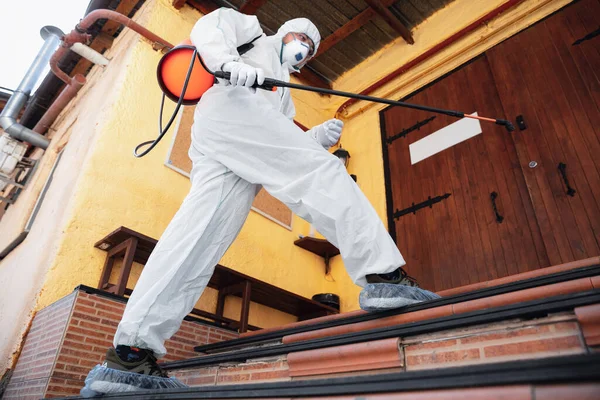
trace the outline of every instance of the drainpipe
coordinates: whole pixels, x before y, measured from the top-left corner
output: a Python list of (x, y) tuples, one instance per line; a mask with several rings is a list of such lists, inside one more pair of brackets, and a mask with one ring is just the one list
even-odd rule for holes
[(0, 125), (4, 130), (8, 134), (16, 139), (27, 142), (34, 146), (46, 149), (49, 144), (49, 140), (40, 134), (29, 129), (18, 123), (16, 119), (29, 98), (30, 94), (48, 63), (52, 55), (59, 45), (61, 37), (64, 34), (58, 28), (50, 26), (46, 26), (41, 29), (40, 34), (44, 40), (44, 44), (20, 84), (7, 103), (4, 109), (0, 115)]
[(54, 176), (55, 171), (63, 155), (63, 150), (58, 155), (56, 160), (52, 168), (35, 205), (31, 215), (28, 220), (26, 224), (25, 229), (4, 249), (0, 253), (0, 261), (4, 258), (21, 243), (25, 240), (29, 233), (35, 220), (51, 184)]

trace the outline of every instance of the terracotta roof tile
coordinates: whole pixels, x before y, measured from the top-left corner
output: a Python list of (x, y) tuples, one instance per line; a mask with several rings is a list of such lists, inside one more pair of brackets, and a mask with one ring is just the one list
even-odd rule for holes
[(297, 342), (361, 331), (436, 318), (456, 314), (496, 307), (565, 294), (580, 292), (593, 289), (591, 278), (582, 278), (574, 280), (512, 292), (480, 299), (413, 312), (359, 323), (345, 325), (286, 336), (282, 340), (284, 344)]
[(600, 345), (600, 303), (581, 307), (575, 309), (575, 313), (577, 317), (583, 333), (587, 346), (596, 346)]
[(400, 353), (398, 337), (388, 339), (354, 344), (300, 352), (290, 353), (287, 359), (289, 367), (290, 376), (294, 377), (301, 376), (320, 375), (344, 372), (351, 372), (371, 370), (403, 367), (403, 358)]

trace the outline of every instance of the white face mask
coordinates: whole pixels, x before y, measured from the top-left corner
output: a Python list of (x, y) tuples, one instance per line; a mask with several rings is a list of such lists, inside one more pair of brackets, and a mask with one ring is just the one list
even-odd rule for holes
[(282, 44), (282, 48), (281, 53), (280, 60), (282, 64), (287, 62), (289, 64), (293, 66), (297, 66), (307, 59), (310, 49), (309, 45), (295, 38), (286, 44)]

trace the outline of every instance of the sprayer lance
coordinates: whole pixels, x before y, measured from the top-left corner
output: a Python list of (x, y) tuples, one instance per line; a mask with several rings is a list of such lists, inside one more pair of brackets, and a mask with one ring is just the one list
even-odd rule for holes
[[(437, 108), (381, 98), (341, 91), (330, 89), (301, 85), (269, 78), (265, 78), (263, 85), (254, 84), (253, 87), (271, 91), (276, 87), (284, 87), (307, 91), (368, 101), (402, 107), (442, 114), (458, 118), (468, 118), (475, 119), (486, 122), (490, 122), (504, 126), (509, 133), (515, 130), (514, 126), (509, 120), (491, 118), (466, 114), (462, 112)], [(217, 78), (221, 78), (226, 80), (230, 80), (230, 72), (215, 71), (213, 75)]]

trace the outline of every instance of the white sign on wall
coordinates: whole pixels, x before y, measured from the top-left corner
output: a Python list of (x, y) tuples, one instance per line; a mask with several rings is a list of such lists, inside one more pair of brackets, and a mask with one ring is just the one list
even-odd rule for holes
[[(410, 156), (412, 165), (436, 154), (455, 145), (482, 133), (481, 125), (479, 120), (468, 118), (463, 118), (409, 145)], [(478, 116), (477, 112), (470, 115)]]

